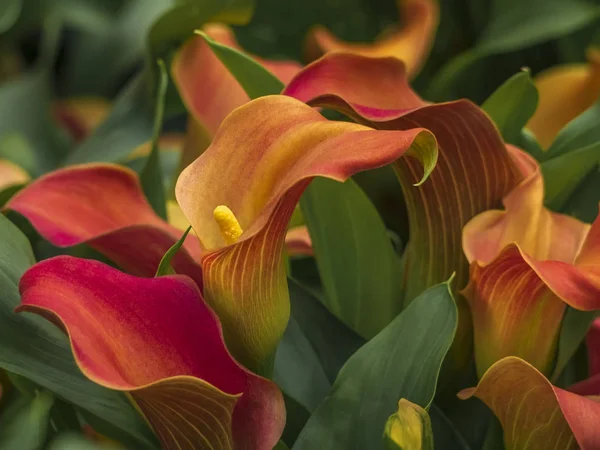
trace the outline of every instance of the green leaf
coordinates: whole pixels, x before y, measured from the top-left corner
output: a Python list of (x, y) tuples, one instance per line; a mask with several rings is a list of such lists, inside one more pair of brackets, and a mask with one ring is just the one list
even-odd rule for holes
[(233, 75), (251, 99), (254, 99), (265, 95), (278, 94), (283, 90), (284, 85), (279, 79), (251, 57), (238, 50), (219, 43), (200, 30), (195, 33), (204, 38), (207, 43), (214, 53)]
[(311, 236), (316, 260), (326, 296), (326, 303), (329, 309), (345, 323), (365, 338), (371, 338), (386, 326), (402, 310), (402, 293), (400, 260), (395, 251), (384, 224), (373, 204), (353, 180), (340, 183), (332, 180), (316, 178), (311, 183), (301, 198), (300, 204)]
[(434, 404), (432, 404), (429, 410), (433, 433), (436, 450), (470, 450), (470, 448), (464, 437), (460, 433), (455, 426), (439, 407)]
[(172, 268), (171, 263), (172, 259), (179, 250), (180, 249), (192, 228), (190, 225), (179, 240), (165, 253), (160, 262), (155, 277), (167, 275), (175, 274), (175, 270)]
[(153, 117), (148, 85), (147, 73), (143, 72), (129, 83), (125, 89), (118, 96), (108, 117), (92, 134), (75, 148), (64, 161), (64, 165), (70, 165), (91, 162), (117, 162), (126, 158), (138, 146), (150, 140), (153, 129)]
[(67, 153), (70, 144), (67, 136), (57, 125), (51, 116), (51, 95), (48, 77), (43, 71), (26, 74), (13, 81), (0, 85), (0, 157), (10, 160), (24, 168), (29, 174), (35, 177), (55, 168)]
[(516, 51), (523, 49), (570, 34), (591, 24), (600, 17), (600, 6), (584, 0), (497, 0), (494, 5), (490, 20), (474, 47), (459, 55), (442, 67), (431, 82), (427, 97), (437, 99), (447, 97), (452, 88), (467, 72), (475, 63), (487, 57)]
[(576, 352), (578, 348), (584, 340), (588, 330), (591, 324), (597, 315), (597, 311), (580, 311), (567, 306), (567, 310), (562, 321), (555, 366), (551, 380), (555, 381), (558, 379), (568, 363)]
[(310, 412), (300, 403), (284, 391), (283, 393), (286, 412), (286, 424), (281, 439), (288, 447), (292, 447), (303, 428), (310, 417)]
[(167, 218), (164, 181), (163, 182), (159, 146), (159, 141), (164, 119), (165, 98), (168, 85), (168, 77), (163, 60), (158, 60), (159, 73), (156, 94), (156, 99), (151, 149), (145, 165), (140, 174), (140, 181), (144, 192), (150, 204), (156, 213), (162, 218), (166, 220)]
[[(568, 207), (567, 203), (577, 189), (588, 175), (596, 171), (600, 163), (600, 128), (598, 124), (600, 120), (600, 102), (598, 102), (567, 124), (560, 132), (545, 154), (541, 166), (545, 182), (545, 204), (555, 210), (561, 211)], [(600, 193), (595, 198), (596, 207), (600, 197)]]
[(43, 391), (38, 393), (35, 397), (31, 399), (23, 397), (4, 412), (0, 426), (0, 450), (7, 450), (20, 449), (29, 450), (41, 449), (46, 439), (47, 435), (50, 415), (50, 411), (54, 401), (53, 396), (47, 392)]
[(0, 5), (0, 34), (4, 33), (12, 27), (16, 22), (20, 16), (23, 5), (23, 0), (4, 0)]
[(426, 409), (432, 402), (441, 365), (453, 339), (457, 325), (457, 311), (448, 284), (444, 283), (427, 290), (416, 299), (380, 333), (356, 352), (342, 368), (328, 397), (314, 413), (295, 444), (293, 450), (324, 448), (331, 450), (345, 450), (350, 448), (367, 449), (381, 448), (381, 438), (386, 420), (396, 409), (399, 399), (404, 398)]
[(521, 131), (532, 116), (536, 110), (539, 96), (536, 88), (530, 75), (529, 71), (523, 71), (510, 78), (499, 87), (482, 105), (482, 109), (492, 118), (502, 135), (505, 141), (516, 144), (520, 137)]
[(598, 209), (600, 186), (600, 167), (588, 174), (568, 200), (566, 201), (564, 206), (560, 212), (571, 215), (579, 219), (589, 223), (593, 222), (599, 213)]
[(110, 444), (111, 443), (102, 443), (96, 442), (77, 434), (65, 433), (53, 440), (49, 447), (49, 450), (122, 450), (122, 447)]
[(161, 57), (165, 57), (171, 50), (177, 48), (182, 42), (191, 37), (193, 32), (207, 22), (222, 22), (237, 25), (243, 25), (249, 22), (254, 8), (254, 0), (179, 0), (168, 10), (158, 18), (149, 31), (148, 42), (151, 60)]
[[(37, 315), (25, 313), (16, 314), (13, 310), (20, 302), (18, 283), (22, 274), (35, 262), (31, 248), (25, 236), (4, 216), (0, 215), (0, 285), (1, 289), (0, 306), (0, 367), (6, 370), (29, 379), (91, 415), (99, 417), (110, 425), (121, 431), (123, 442), (131, 445), (135, 448), (155, 448), (155, 438), (143, 420), (122, 394), (102, 387), (85, 378), (74, 361), (68, 339), (59, 329)], [(98, 428), (99, 432), (112, 436), (111, 432)]]

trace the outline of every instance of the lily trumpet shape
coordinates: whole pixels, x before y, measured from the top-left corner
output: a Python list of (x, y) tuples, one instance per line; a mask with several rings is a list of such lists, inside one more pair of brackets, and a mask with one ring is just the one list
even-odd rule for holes
[[(307, 105), (286, 96), (270, 96), (253, 101), (235, 110), (223, 123), (210, 147), (180, 175), (176, 190), (178, 201), (197, 236), (188, 236), (173, 265), (176, 272), (190, 275), (203, 288), (204, 298), (220, 318), (228, 347), (237, 360), (253, 370), (268, 372), (268, 365), (289, 318), (289, 301), (282, 255), (287, 225), (300, 195), (314, 176), (325, 176), (341, 182), (357, 172), (391, 164), (405, 155), (419, 161), (423, 180), (429, 175), (437, 159), (437, 142), (429, 131), (417, 127), (403, 131), (379, 131), (357, 124), (329, 121)], [(95, 164), (70, 167), (41, 177), (16, 195), (7, 206), (25, 216), (44, 237), (57, 245), (67, 246), (85, 242), (107, 255), (128, 271), (146, 276), (153, 274), (162, 255), (181, 233), (163, 222), (152, 212), (133, 173), (117, 166)]]
[(525, 448), (535, 450), (544, 450), (552, 448), (570, 450), (594, 450), (600, 447), (600, 430), (597, 425), (600, 420), (600, 377), (591, 378), (564, 390), (552, 385), (544, 375), (525, 361), (516, 357), (506, 357), (492, 365), (485, 373), (476, 387), (463, 390), (458, 395), (462, 400), (474, 396), (480, 399), (489, 406), (501, 422), (504, 432), (504, 443), (507, 450), (519, 450)]
[(518, 186), (503, 199), (504, 210), (489, 210), (475, 217), (465, 227), (463, 233), (463, 245), (466, 257), (471, 262), (469, 286), (462, 292), (469, 302), (473, 319), (476, 367), (480, 378), (496, 361), (508, 356), (519, 356), (545, 375), (551, 373), (561, 322), (567, 305), (580, 310), (600, 310), (600, 217), (591, 226), (568, 216), (551, 212), (543, 206), (544, 189), (542, 175), (538, 165), (531, 157), (522, 154), (522, 171), (530, 173)]
[(282, 394), (274, 383), (252, 373), (236, 362), (226, 349), (218, 319), (205, 302), (196, 284), (188, 277), (177, 275), (154, 278), (140, 278), (125, 274), (100, 262), (66, 256), (59, 256), (36, 264), (25, 273), (20, 282), (21, 304), (16, 310), (36, 313), (55, 323), (68, 335), (76, 362), (84, 375), (93, 381), (108, 388), (125, 392), (155, 432), (164, 449), (194, 449), (201, 448), (224, 449), (271, 450), (280, 438), (285, 422), (285, 410)]

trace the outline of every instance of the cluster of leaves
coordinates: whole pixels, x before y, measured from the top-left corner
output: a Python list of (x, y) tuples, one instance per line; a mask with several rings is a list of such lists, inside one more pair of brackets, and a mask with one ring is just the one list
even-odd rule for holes
[[(0, 10), (0, 178), (5, 162), (22, 169), (23, 177), (0, 185), (0, 260), (0, 449), (193, 448), (264, 448), (252, 443), (245, 447), (233, 431), (234, 443), (166, 440), (136, 394), (93, 378), (72, 351), (74, 339), (37, 314), (13, 312), (24, 300), (22, 276), (39, 262), (61, 255), (98, 260), (136, 275), (164, 277), (174, 273), (186, 273), (177, 259), (193, 236), (186, 224), (150, 275), (129, 270), (125, 261), (104, 250), (91, 234), (63, 244), (51, 238), (31, 213), (17, 207), (16, 195), (34, 191), (30, 181), (87, 163), (115, 163), (132, 169), (139, 177), (141, 188), (158, 219), (167, 219), (177, 178), (186, 162), (185, 151), (164, 151), (164, 135), (190, 133), (188, 114), (194, 114), (176, 77), (178, 53), (190, 38), (201, 40), (252, 100), (281, 93), (287, 86), (256, 59), (197, 30), (212, 22), (231, 24), (242, 47), (263, 58), (289, 59), (305, 63), (305, 37), (315, 23), (323, 24), (347, 41), (370, 41), (397, 22), (398, 9), (392, 0), (301, 1), (253, 0), (4, 0)], [(523, 418), (498, 410), (488, 403), (486, 378), (471, 354), (472, 337), (460, 335), (466, 307), (464, 283), (452, 279), (452, 266), (444, 279), (422, 282), (423, 273), (408, 270), (418, 232), (410, 228), (411, 205), (390, 165), (356, 173), (344, 183), (316, 176), (303, 193), (289, 226), (306, 225), (310, 238), (309, 256), (295, 254), (290, 245), (285, 261), (291, 313), (275, 352), (265, 365), (252, 365), (235, 345), (211, 285), (211, 276), (202, 258), (204, 297), (223, 324), (228, 351), (250, 370), (277, 383), (285, 401), (286, 421), (277, 449), (430, 449), (527, 448), (522, 439), (541, 449), (557, 442), (550, 432), (534, 434), (536, 410), (523, 402)], [(505, 142), (523, 149), (539, 163), (544, 181), (544, 206), (590, 224), (597, 218), (600, 192), (600, 102), (571, 118), (547, 146), (527, 128), (540, 104), (541, 85), (534, 81), (536, 73), (553, 66), (585, 61), (585, 50), (599, 44), (600, 2), (593, 0), (440, 0), (439, 26), (429, 57), (412, 85), (427, 101), (440, 102), (466, 97), (475, 103), (492, 119)], [(584, 339), (597, 313), (567, 304), (551, 356), (551, 371), (538, 368), (560, 390), (587, 379), (593, 362)], [(95, 124), (82, 132), (83, 120), (72, 126), (69, 100), (85, 98), (111, 105), (107, 114), (96, 120), (92, 107), (82, 114)], [(138, 260), (149, 259), (151, 241), (135, 249)], [(469, 397), (462, 389), (479, 385), (480, 399)], [(337, 109), (322, 114), (345, 122)], [(571, 421), (567, 420), (578, 445), (583, 446)], [(194, 75), (197, 84), (205, 83), (202, 71)], [(74, 205), (81, 189), (73, 183)], [(72, 223), (75, 236), (80, 223)]]

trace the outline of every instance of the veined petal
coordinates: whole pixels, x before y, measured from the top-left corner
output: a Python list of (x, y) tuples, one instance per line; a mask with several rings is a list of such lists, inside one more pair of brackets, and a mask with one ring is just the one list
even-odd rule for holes
[(490, 264), (482, 266), (476, 262), (472, 264), (469, 285), (462, 292), (469, 302), (473, 321), (475, 356), (477, 371), (480, 377), (497, 361), (507, 356), (519, 356), (547, 375), (551, 371), (561, 323), (566, 306), (564, 302), (553, 293), (531, 267), (515, 244), (511, 244)]
[[(19, 192), (7, 203), (6, 208), (16, 211), (28, 219), (40, 234), (54, 245), (65, 247), (86, 243), (112, 260), (127, 272), (142, 276), (153, 276), (164, 253), (181, 238), (182, 232), (162, 220), (155, 214), (145, 198), (136, 174), (130, 170), (114, 164), (83, 164), (56, 171), (41, 177)], [(201, 268), (196, 262), (199, 258), (199, 247), (192, 236), (187, 238), (183, 247), (174, 257), (173, 266), (177, 272), (189, 275), (201, 286), (202, 282)]]
[[(590, 226), (570, 217), (549, 211), (543, 205), (543, 181), (539, 167), (532, 158), (521, 155), (522, 170), (529, 173), (517, 187), (504, 198), (505, 211), (493, 210), (484, 212), (472, 219), (463, 229), (463, 247), (467, 258), (471, 263), (470, 283), (463, 292), (471, 307), (475, 336), (476, 365), (480, 376), (495, 362), (506, 356), (514, 355), (522, 358), (544, 373), (551, 370), (561, 322), (566, 304), (578, 309), (588, 310), (600, 308), (600, 281), (596, 278), (600, 267), (600, 256), (597, 248), (599, 221), (590, 230)], [(576, 263), (580, 258), (590, 262), (586, 265)]]
[[(248, 102), (249, 98), (235, 78), (214, 54), (208, 45), (202, 37), (197, 36), (190, 39), (181, 49), (174, 58), (172, 65), (172, 74), (182, 99), (193, 118), (212, 137), (225, 117), (236, 108)], [(269, 61), (259, 58), (255, 58), (283, 82), (287, 83), (300, 69), (300, 64), (292, 61)], [(225, 25), (211, 24), (204, 27), (206, 33), (218, 42), (240, 50), (232, 30)]]
[(320, 25), (311, 30), (307, 40), (306, 52), (309, 59), (316, 59), (325, 53), (335, 51), (349, 52), (363, 56), (382, 57), (393, 57), (403, 61), (407, 67), (409, 75), (413, 77), (420, 69), (428, 55), (434, 40), (439, 20), (439, 7), (436, 0), (397, 0), (398, 7), (401, 17), (402, 25), (385, 33), (374, 42), (369, 44), (361, 43), (344, 42), (335, 36), (328, 30)]
[(535, 84), (539, 93), (539, 100), (537, 110), (526, 126), (532, 131), (543, 148), (549, 147), (560, 130), (569, 122), (595, 103), (600, 96), (600, 51), (592, 49), (588, 53), (589, 64), (574, 64), (555, 67), (546, 70), (535, 77)]
[(347, 54), (329, 54), (308, 66), (291, 81), (283, 92), (311, 105), (334, 108), (360, 122), (378, 129), (410, 130), (416, 127), (426, 128), (435, 135), (439, 145), (439, 159), (435, 170), (424, 184), (414, 188), (420, 177), (419, 169), (411, 159), (405, 158), (394, 164), (406, 200), (409, 216), (410, 241), (407, 248), (406, 297), (409, 302), (428, 287), (446, 280), (456, 271), (455, 283), (459, 288), (466, 285), (468, 277), (468, 264), (464, 257), (461, 245), (462, 228), (472, 217), (499, 204), (501, 199), (524, 177), (518, 159), (522, 152), (514, 148), (506, 148), (493, 123), (480, 108), (466, 100), (439, 104), (427, 104), (409, 88), (402, 62), (389, 58), (376, 59)]
[(526, 448), (543, 450), (552, 448), (561, 449), (576, 449), (591, 450), (600, 448), (600, 429), (597, 425), (600, 420), (600, 403), (590, 398), (578, 395), (553, 386), (538, 370), (519, 358), (509, 357), (497, 362), (485, 374), (477, 387), (464, 390), (458, 394), (460, 398), (465, 399), (475, 396), (487, 404), (499, 419), (504, 429), (504, 440), (507, 450), (514, 450)]
[(23, 302), (16, 310), (37, 313), (54, 322), (68, 334), (77, 364), (88, 378), (108, 388), (128, 392), (131, 399), (155, 431), (165, 449), (200, 448), (229, 449), (272, 449), (280, 437), (285, 421), (283, 398), (275, 384), (246, 370), (233, 359), (226, 349), (217, 317), (204, 302), (197, 286), (191, 279), (179, 275), (154, 278), (140, 278), (128, 275), (96, 261), (60, 256), (37, 264), (26, 272), (19, 283)]
[[(435, 165), (437, 150), (435, 139), (428, 131), (417, 127), (404, 131), (377, 131), (358, 124), (329, 121), (305, 104), (286, 96), (269, 96), (257, 99), (234, 111), (224, 122), (210, 147), (180, 175), (176, 188), (178, 202), (198, 235), (204, 251), (202, 258), (205, 286), (205, 298), (221, 318), (227, 343), (233, 354), (244, 364), (254, 367), (272, 353), (287, 323), (289, 312), (287, 285), (281, 259), (286, 227), (300, 195), (313, 177), (322, 176), (341, 181), (360, 171), (383, 166), (394, 162), (408, 151), (423, 178), (423, 165), (426, 177)], [(220, 205), (225, 205), (232, 211), (243, 232), (237, 242), (227, 245), (212, 212)]]
[(29, 174), (23, 169), (19, 166), (7, 160), (0, 160), (0, 190), (4, 189), (11, 186), (28, 182), (30, 178)]

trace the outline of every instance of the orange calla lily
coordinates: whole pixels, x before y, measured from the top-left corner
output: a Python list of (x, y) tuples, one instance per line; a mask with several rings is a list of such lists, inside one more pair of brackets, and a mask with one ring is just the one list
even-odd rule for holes
[(164, 449), (201, 448), (224, 449), (271, 450), (279, 440), (285, 423), (285, 410), (282, 395), (275, 384), (250, 372), (235, 361), (226, 349), (218, 319), (204, 301), (198, 287), (190, 278), (179, 275), (154, 278), (140, 278), (128, 275), (96, 261), (62, 256), (39, 262), (25, 273), (20, 282), (22, 301), (17, 310), (36, 313), (52, 321), (68, 334), (77, 365), (88, 379), (108, 388), (125, 392), (156, 433)]
[(600, 429), (598, 425), (600, 418), (600, 383), (596, 380), (591, 380), (565, 390), (554, 386), (534, 367), (521, 359), (514, 357), (507, 357), (495, 363), (484, 374), (477, 387), (464, 390), (459, 394), (459, 398), (466, 399), (474, 396), (486, 403), (499, 419), (504, 429), (504, 443), (507, 450), (536, 449), (594, 450), (600, 447)]
[(401, 18), (401, 25), (393, 30), (389, 30), (383, 34), (374, 43), (355, 43), (342, 41), (325, 28), (321, 26), (314, 27), (309, 33), (306, 46), (306, 53), (309, 60), (314, 60), (326, 53), (336, 51), (349, 52), (364, 56), (377, 57), (396, 57), (405, 63), (409, 77), (413, 77), (417, 74), (427, 57), (434, 40), (439, 19), (439, 8), (437, 0), (396, 0)]
[(99, 97), (77, 97), (54, 102), (53, 111), (56, 118), (66, 129), (74, 140), (78, 142), (82, 140), (90, 134), (107, 116), (110, 110), (111, 105), (109, 100)]
[[(286, 277), (281, 259), (287, 224), (300, 195), (313, 176), (324, 176), (342, 181), (358, 171), (390, 164), (408, 152), (413, 158), (421, 159), (427, 177), (435, 164), (437, 152), (435, 139), (428, 131), (418, 128), (402, 131), (377, 131), (361, 125), (328, 121), (315, 110), (296, 100), (280, 95), (256, 100), (236, 110), (224, 122), (209, 149), (182, 174), (177, 184), (177, 198), (198, 237), (188, 236), (173, 265), (177, 272), (190, 275), (203, 287), (205, 298), (218, 314), (223, 324), (228, 347), (240, 362), (257, 370), (272, 354), (287, 324), (289, 307)], [(105, 164), (91, 164), (62, 169), (38, 179), (12, 199), (6, 207), (25, 215), (44, 237), (57, 245), (65, 246), (85, 242), (107, 255), (131, 272), (147, 276), (155, 271), (160, 257), (182, 234), (156, 217), (143, 197), (137, 178), (128, 170)]]
[(591, 226), (568, 216), (551, 212), (543, 206), (543, 179), (538, 165), (531, 157), (522, 154), (522, 166), (529, 174), (518, 187), (504, 198), (505, 211), (495, 210), (487, 211), (473, 218), (463, 229), (463, 246), (467, 259), (471, 262), (470, 281), (463, 293), (470, 305), (473, 317), (476, 367), (480, 376), (495, 362), (506, 356), (519, 356), (547, 375), (551, 370), (561, 322), (567, 304), (579, 310), (600, 309), (600, 218)]
[(600, 97), (600, 50), (591, 48), (588, 52), (588, 64), (574, 64), (555, 67), (545, 70), (535, 77), (535, 84), (539, 93), (539, 103), (535, 113), (528, 122), (527, 126), (534, 134), (543, 148), (548, 148), (561, 129), (569, 122), (595, 103)]

